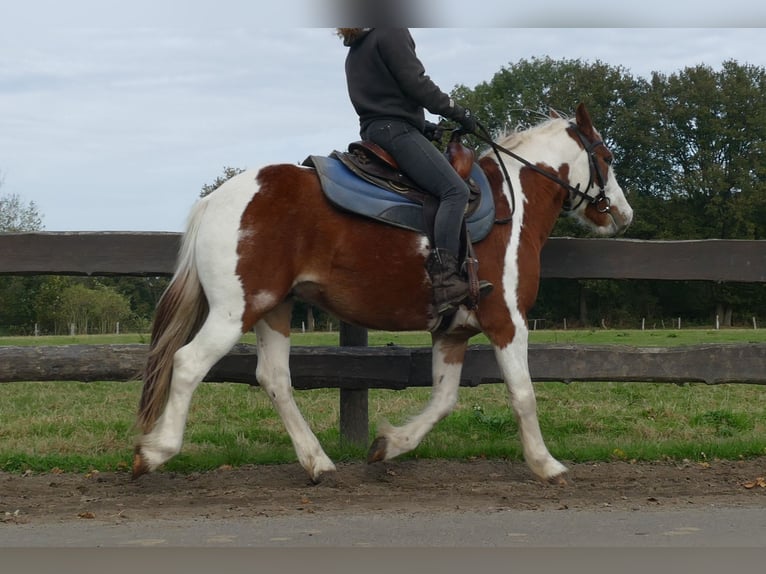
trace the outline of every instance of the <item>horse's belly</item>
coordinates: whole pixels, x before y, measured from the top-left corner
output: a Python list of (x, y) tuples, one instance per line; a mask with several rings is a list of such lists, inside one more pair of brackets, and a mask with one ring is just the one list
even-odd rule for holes
[(294, 295), (308, 303), (320, 308), (346, 322), (378, 330), (401, 331), (429, 329), (433, 321), (429, 314), (432, 310), (430, 284), (418, 287), (410, 279), (394, 274), (387, 274), (376, 271), (364, 273), (339, 271), (331, 274), (326, 281), (320, 283), (312, 282), (299, 283), (293, 288)]

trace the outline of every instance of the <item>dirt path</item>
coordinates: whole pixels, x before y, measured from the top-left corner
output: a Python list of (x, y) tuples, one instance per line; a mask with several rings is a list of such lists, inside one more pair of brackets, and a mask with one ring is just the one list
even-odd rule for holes
[(262, 516), (380, 511), (432, 512), (442, 510), (490, 511), (506, 509), (548, 510), (557, 509), (666, 509), (682, 506), (766, 507), (766, 457), (744, 461), (713, 461), (709, 463), (629, 463), (621, 462), (572, 465), (567, 486), (545, 485), (534, 479), (523, 463), (491, 460), (456, 461), (410, 460), (367, 465), (362, 463), (338, 464), (338, 474), (312, 486), (298, 464), (271, 466), (251, 466), (185, 475), (162, 471), (131, 481), (128, 473), (56, 474), (32, 474), (25, 476), (0, 473), (0, 530), (15, 523), (40, 524), (93, 519), (113, 523), (134, 522), (159, 518), (214, 518)]

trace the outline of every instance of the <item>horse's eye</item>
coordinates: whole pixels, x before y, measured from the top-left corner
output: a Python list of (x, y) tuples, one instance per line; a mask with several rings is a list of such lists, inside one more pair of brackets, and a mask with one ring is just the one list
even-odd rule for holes
[(603, 158), (606, 164), (610, 166), (612, 165), (613, 161), (613, 156), (610, 155)]

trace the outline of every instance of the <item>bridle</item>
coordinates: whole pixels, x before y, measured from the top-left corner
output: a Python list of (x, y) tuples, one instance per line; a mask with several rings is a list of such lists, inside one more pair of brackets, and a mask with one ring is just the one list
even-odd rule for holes
[[(515, 153), (494, 142), (485, 127), (477, 122), (477, 130), (474, 134), (477, 138), (490, 146), (494, 152), (511, 192), (511, 215), (515, 210), (515, 199), (510, 177), (504, 164), (498, 154), (503, 153), (515, 159), (527, 167), (563, 187), (568, 191), (568, 196), (563, 205), (562, 210), (567, 213), (576, 210), (585, 201), (592, 205), (601, 213), (608, 213), (610, 209), (610, 200), (605, 193), (606, 178), (599, 165), (595, 151), (600, 146), (604, 146), (603, 141), (588, 142), (584, 135), (577, 125), (570, 121), (569, 127), (578, 137), (589, 159), (589, 181), (585, 191), (581, 190), (579, 183), (575, 186), (548, 171), (541, 168)], [(595, 196), (588, 193), (595, 183), (599, 190)], [(506, 223), (510, 221), (511, 217), (496, 222), (498, 223)]]
[[(605, 176), (602, 172), (594, 150), (600, 146), (604, 146), (603, 140), (599, 140), (592, 142), (588, 142), (582, 132), (576, 124), (570, 123), (570, 127), (578, 137), (589, 157), (589, 166), (590, 172), (588, 185), (584, 192), (579, 191), (579, 184), (574, 188), (570, 188), (570, 195), (565, 203), (565, 211), (570, 211), (578, 208), (582, 202), (588, 200), (601, 213), (606, 213), (610, 211), (610, 200), (605, 193), (606, 180)], [(576, 206), (571, 206), (572, 198), (571, 189), (575, 190), (580, 199)], [(588, 193), (595, 181), (599, 188), (599, 193), (591, 197)]]

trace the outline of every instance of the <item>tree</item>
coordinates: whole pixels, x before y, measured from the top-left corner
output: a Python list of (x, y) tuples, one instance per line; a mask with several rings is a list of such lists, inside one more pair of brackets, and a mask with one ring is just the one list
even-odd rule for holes
[[(663, 173), (667, 175), (666, 210), (676, 216), (666, 220), (666, 236), (686, 238), (763, 239), (766, 235), (766, 73), (763, 68), (726, 61), (718, 71), (703, 65), (688, 68), (668, 76), (654, 74), (652, 80), (656, 117), (664, 135), (652, 152), (658, 162), (664, 161)], [(712, 289), (712, 307), (724, 326), (731, 326), (735, 308), (752, 307), (754, 295), (762, 307), (766, 304), (762, 292), (740, 285), (715, 285)]]
[[(19, 325), (24, 325), (27, 330), (34, 324), (34, 294), (44, 280), (40, 277), (29, 277), (1, 276), (0, 281), (0, 331), (16, 332), (20, 330)], [(31, 201), (25, 204), (19, 195), (0, 193), (0, 233), (6, 233), (36, 231), (43, 229), (42, 218), (35, 203)], [(4, 181), (0, 176), (0, 187)]]
[[(551, 107), (567, 114), (580, 100), (586, 103), (606, 143), (614, 153), (616, 173), (635, 211), (634, 223), (625, 236), (644, 239), (739, 238), (763, 239), (766, 234), (766, 81), (764, 68), (725, 62), (719, 72), (701, 65), (667, 76), (654, 72), (650, 81), (633, 77), (627, 70), (596, 62), (542, 58), (519, 61), (500, 70), (492, 79), (472, 89), (458, 85), (452, 95), (475, 111), (478, 118), (496, 135), (510, 129), (538, 123)], [(764, 289), (751, 289), (745, 285), (697, 285), (687, 282), (621, 282), (618, 288), (609, 281), (582, 281), (575, 285), (555, 280), (543, 281), (535, 311), (537, 317), (572, 317), (593, 323), (606, 316), (619, 320), (639, 316), (676, 317), (682, 310), (698, 321), (709, 321), (716, 307), (723, 318), (732, 316), (732, 309), (766, 309)], [(562, 217), (552, 232), (558, 236), (581, 236), (585, 232)]]
[(200, 197), (205, 197), (214, 191), (224, 183), (233, 177), (244, 172), (245, 170), (241, 168), (235, 168), (227, 166), (223, 168), (223, 174), (217, 177), (212, 184), (204, 184), (200, 193)]
[[(6, 194), (0, 193), (0, 232), (15, 232), (38, 231), (43, 228), (41, 215), (35, 203), (32, 201), (25, 205), (18, 194)], [(2, 179), (0, 176), (0, 186), (3, 184)]]
[(649, 152), (664, 166), (662, 172), (666, 175), (667, 187), (664, 192), (675, 212), (683, 211), (684, 216), (669, 222), (673, 233), (688, 238), (761, 238), (766, 236), (763, 217), (766, 212), (766, 75), (765, 69), (727, 61), (718, 72), (704, 65), (688, 68), (669, 76), (653, 73), (652, 82), (656, 117), (664, 135)]
[(62, 290), (57, 311), (57, 319), (59, 324), (72, 325), (77, 333), (89, 333), (94, 332), (107, 333), (114, 332), (116, 323), (125, 320), (131, 316), (129, 301), (112, 288), (101, 286), (90, 288), (80, 283), (75, 283)]
[(98, 279), (98, 285), (111, 288), (130, 302), (131, 320), (124, 326), (143, 332), (149, 330), (152, 317), (159, 299), (169, 283), (169, 278), (160, 276), (152, 277), (121, 277), (103, 277)]

